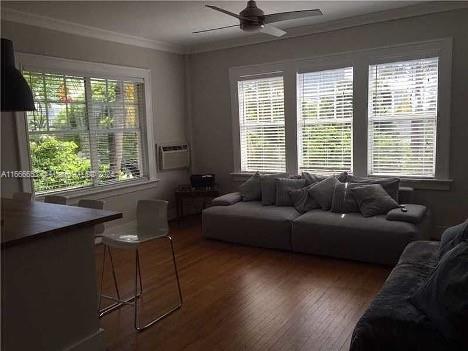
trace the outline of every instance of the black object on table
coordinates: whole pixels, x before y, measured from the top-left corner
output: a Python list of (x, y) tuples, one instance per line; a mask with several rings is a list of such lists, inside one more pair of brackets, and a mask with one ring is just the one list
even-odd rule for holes
[(178, 185), (175, 191), (176, 208), (177, 214), (177, 218), (180, 222), (184, 215), (183, 210), (184, 200), (188, 198), (199, 198), (203, 199), (203, 210), (206, 206), (206, 200), (215, 198), (219, 196), (219, 191), (216, 185), (212, 187), (193, 187), (190, 185)]

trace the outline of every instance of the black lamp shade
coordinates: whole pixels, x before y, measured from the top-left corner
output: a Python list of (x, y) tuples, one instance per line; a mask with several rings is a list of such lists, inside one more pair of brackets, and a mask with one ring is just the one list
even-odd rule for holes
[(35, 110), (32, 92), (28, 84), (22, 75), (20, 71), (16, 69), (15, 62), (13, 44), (11, 40), (1, 38), (1, 111), (31, 111)]

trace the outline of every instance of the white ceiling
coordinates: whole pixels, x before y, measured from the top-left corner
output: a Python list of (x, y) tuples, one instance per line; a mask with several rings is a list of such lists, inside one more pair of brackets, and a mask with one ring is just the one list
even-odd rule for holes
[[(247, 1), (93, 1), (11, 2), (2, 1), (2, 8), (11, 9), (27, 13), (51, 18), (122, 34), (140, 37), (185, 48), (196, 49), (222, 42), (257, 41), (270, 40), (274, 38), (262, 33), (245, 33), (235, 28), (200, 34), (192, 34), (192, 31), (229, 25), (236, 24), (237, 19), (204, 7), (205, 4), (212, 4), (237, 13), (245, 7)], [(257, 1), (257, 6), (264, 10), (265, 14), (287, 11), (320, 8), (325, 15), (298, 20), (281, 22), (276, 25), (292, 33), (300, 27), (317, 25), (342, 19), (357, 16), (404, 7), (418, 3), (418, 1)]]

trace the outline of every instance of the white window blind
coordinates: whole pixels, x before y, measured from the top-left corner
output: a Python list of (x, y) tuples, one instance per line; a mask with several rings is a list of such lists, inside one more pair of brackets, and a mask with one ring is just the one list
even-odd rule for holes
[(352, 170), (352, 130), (353, 108), (353, 67), (298, 74), (298, 149), (299, 167), (301, 171), (311, 171), (319, 173), (331, 173)]
[(239, 81), (238, 87), (240, 130), (241, 156), (241, 171), (257, 171), (268, 172), (285, 171), (286, 167), (285, 152), (285, 129), (284, 106), (284, 86), (282, 77), (272, 77), (259, 79)]
[(438, 57), (399, 62), (371, 65), (369, 69), (369, 106), (368, 110), (369, 132), (368, 146), (369, 150), (369, 174), (376, 175), (384, 175), (430, 177), (435, 177), (436, 134), (437, 118), (438, 76)]
[(33, 180), (35, 192), (39, 194), (56, 191), (62, 191), (85, 187), (95, 187), (139, 179), (144, 176), (142, 137), (140, 122), (144, 114), (143, 83), (135, 82), (39, 72), (23, 71), (24, 76), (31, 86), (35, 101), (36, 111), (27, 113), (32, 169), (37, 177)]

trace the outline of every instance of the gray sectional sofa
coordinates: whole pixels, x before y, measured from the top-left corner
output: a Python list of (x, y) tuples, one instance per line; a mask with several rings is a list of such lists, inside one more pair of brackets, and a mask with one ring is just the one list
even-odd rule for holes
[(387, 279), (382, 290), (373, 301), (354, 329), (350, 351), (367, 351), (380, 350), (384, 351), (403, 350), (459, 350), (453, 345), (449, 345), (442, 335), (418, 309), (409, 302), (409, 298), (426, 282), (437, 264), (439, 255), (439, 242), (418, 241), (408, 245), (401, 256), (398, 263)]
[[(404, 220), (388, 220), (385, 215), (364, 218), (360, 213), (336, 213), (317, 209), (301, 214), (292, 206), (265, 206), (259, 201), (241, 201), (240, 193), (229, 193), (213, 200), (212, 206), (204, 210), (202, 216), (204, 237), (240, 244), (348, 259), (390, 265), (396, 264), (406, 245), (412, 241), (428, 239), (428, 229), (429, 215), (424, 206), (407, 204), (407, 213), (397, 214)], [(400, 203), (409, 203), (412, 193), (412, 188), (400, 188)]]
[[(423, 351), (468, 350), (468, 337), (466, 333), (468, 325), (468, 276), (467, 272), (468, 264), (466, 246), (468, 242), (468, 221), (445, 230), (441, 241), (418, 241), (408, 244), (382, 288), (358, 322), (353, 332), (350, 351), (410, 351), (419, 350)], [(459, 249), (464, 250), (465, 254), (454, 257)]]

